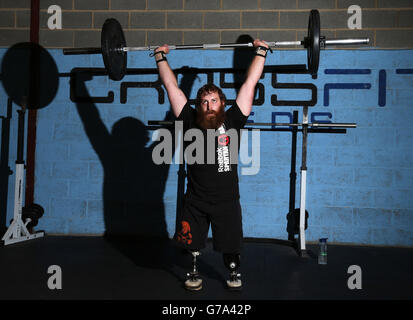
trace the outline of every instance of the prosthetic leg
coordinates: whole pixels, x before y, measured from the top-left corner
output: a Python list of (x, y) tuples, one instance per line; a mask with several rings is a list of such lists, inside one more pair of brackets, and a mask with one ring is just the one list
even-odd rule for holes
[(240, 255), (238, 254), (229, 254), (223, 253), (224, 264), (226, 267), (230, 272), (230, 278), (231, 279), (227, 280), (227, 285), (228, 289), (233, 290), (239, 290), (242, 288), (241, 275), (241, 274), (237, 272), (240, 266)]
[(199, 274), (197, 268), (197, 258), (201, 253), (198, 251), (191, 251), (192, 257), (192, 264), (193, 268), (191, 272), (187, 273), (187, 279), (185, 282), (185, 288), (189, 290), (196, 291), (201, 290), (202, 288), (202, 280), (199, 276)]

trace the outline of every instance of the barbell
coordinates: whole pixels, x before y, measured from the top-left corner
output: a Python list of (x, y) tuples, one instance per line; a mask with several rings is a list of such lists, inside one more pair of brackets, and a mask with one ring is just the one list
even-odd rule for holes
[[(101, 48), (67, 48), (63, 49), (63, 54), (67, 55), (84, 54), (102, 54), (103, 61), (108, 74), (112, 80), (119, 81), (125, 76), (127, 68), (127, 52), (134, 51), (152, 51), (160, 46), (127, 47), (125, 37), (120, 23), (115, 18), (109, 18), (104, 23), (102, 27), (101, 38)], [(274, 47), (295, 46), (304, 46), (307, 50), (307, 69), (309, 74), (315, 79), (318, 73), (320, 54), (320, 49), (330, 46), (343, 45), (360, 45), (369, 43), (369, 38), (333, 39), (327, 39), (323, 36), (320, 36), (320, 16), (318, 10), (315, 9), (310, 11), (307, 35), (302, 41), (281, 41), (267, 42), (270, 48)], [(209, 49), (253, 47), (253, 43), (248, 43), (205, 44), (195, 45), (169, 45), (169, 49), (174, 50), (203, 49)]]

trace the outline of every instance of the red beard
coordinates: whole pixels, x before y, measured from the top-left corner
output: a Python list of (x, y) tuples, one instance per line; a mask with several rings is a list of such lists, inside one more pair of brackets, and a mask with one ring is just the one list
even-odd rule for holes
[(201, 108), (197, 108), (197, 117), (196, 122), (199, 127), (206, 130), (207, 129), (218, 129), (223, 123), (225, 119), (225, 109), (223, 105), (217, 112), (212, 110), (209, 110), (205, 111)]

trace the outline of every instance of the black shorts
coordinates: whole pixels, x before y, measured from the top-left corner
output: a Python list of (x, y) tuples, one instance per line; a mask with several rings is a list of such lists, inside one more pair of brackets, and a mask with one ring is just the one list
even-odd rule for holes
[(219, 202), (211, 202), (196, 200), (192, 198), (185, 197), (181, 221), (178, 225), (179, 229), (175, 232), (175, 239), (187, 249), (196, 251), (205, 247), (207, 237), (208, 237), (209, 226), (211, 223), (213, 242), (213, 250), (225, 253), (240, 253), (243, 235), (242, 226), (241, 208), (239, 199), (233, 200), (227, 200)]

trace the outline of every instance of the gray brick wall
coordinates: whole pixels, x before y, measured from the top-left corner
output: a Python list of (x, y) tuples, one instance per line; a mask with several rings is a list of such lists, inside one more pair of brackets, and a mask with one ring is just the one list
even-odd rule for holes
[[(135, 44), (145, 45), (154, 44), (158, 41), (174, 44), (229, 42), (235, 42), (240, 34), (249, 34), (254, 37), (259, 37), (269, 41), (282, 40), (299, 40), (307, 28), (309, 10), (313, 8), (320, 9), (322, 33), (327, 36), (337, 37), (354, 36), (360, 37), (367, 36), (371, 38), (371, 48), (383, 48), (390, 49), (413, 48), (413, 41), (409, 35), (413, 32), (413, 0), (290, 0), (161, 0), (40, 0), (40, 41), (42, 45), (50, 48), (71, 47), (83, 44), (99, 43), (101, 26), (106, 18), (113, 17), (120, 21), (128, 38)], [(28, 41), (30, 32), (30, 0), (0, 0), (0, 46), (7, 47), (19, 41)], [(55, 4), (62, 8), (63, 30), (49, 30), (47, 26), (48, 17), (47, 8)], [(358, 4), (362, 9), (362, 30), (349, 30), (347, 26), (349, 15), (346, 9), (353, 4)]]

